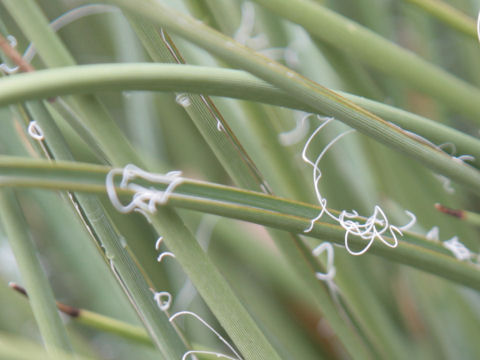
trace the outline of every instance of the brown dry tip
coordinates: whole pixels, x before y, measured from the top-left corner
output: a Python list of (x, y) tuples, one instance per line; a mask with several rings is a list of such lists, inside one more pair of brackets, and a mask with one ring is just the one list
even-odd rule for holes
[[(77, 308), (61, 303), (57, 301), (56, 304), (57, 308), (62, 312), (71, 317), (79, 317), (81, 314), (81, 310)], [(7, 285), (16, 291), (22, 294), (28, 298), (28, 296), (27, 292), (24, 288), (17, 284), (13, 282), (11, 282)]]
[(28, 297), (27, 293), (25, 289), (19, 285), (13, 282), (9, 282), (8, 286), (18, 292), (27, 297)]
[(460, 209), (452, 209), (437, 203), (437, 204), (434, 205), (437, 210), (448, 215), (456, 217), (462, 219), (465, 217), (465, 211)]
[(71, 317), (79, 317), (81, 312), (81, 310), (77, 308), (58, 302), (57, 303), (57, 308), (62, 312)]

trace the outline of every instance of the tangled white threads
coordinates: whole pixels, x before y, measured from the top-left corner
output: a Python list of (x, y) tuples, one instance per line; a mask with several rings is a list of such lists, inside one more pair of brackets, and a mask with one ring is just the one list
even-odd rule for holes
[(250, 2), (244, 2), (241, 11), (241, 18), (239, 27), (234, 35), (234, 39), (238, 42), (256, 51), (273, 60), (283, 60), (290, 67), (294, 67), (298, 65), (299, 60), (296, 52), (290, 45), (285, 48), (268, 48), (269, 44), (267, 36), (263, 33), (253, 36), (255, 24), (255, 10), (254, 5)]
[[(338, 217), (327, 209), (327, 199), (323, 198), (319, 189), (319, 183), (322, 176), (322, 173), (319, 167), (319, 163), (327, 151), (344, 136), (355, 130), (348, 130), (338, 135), (326, 145), (318, 156), (315, 161), (310, 160), (307, 155), (307, 151), (310, 144), (320, 131), (328, 124), (334, 120), (333, 118), (322, 118), (317, 116), (319, 120), (325, 121), (315, 130), (307, 141), (302, 152), (302, 158), (305, 162), (313, 167), (313, 183), (317, 199), (321, 208), (319, 215), (311, 220), (310, 226), (303, 232), (309, 233), (313, 228), (315, 223), (325, 214), (340, 225), (345, 231), (345, 247), (351, 255), (362, 255), (368, 250), (376, 239), (388, 246), (394, 249), (398, 244), (397, 235), (403, 236), (402, 231), (408, 229), (414, 225), (416, 221), (415, 215), (410, 212), (406, 211), (406, 213), (411, 219), (408, 224), (401, 227), (390, 225), (388, 219), (382, 209), (377, 204), (374, 208), (373, 214), (361, 223), (359, 219), (359, 214), (354, 210), (350, 212), (343, 209)], [(355, 236), (364, 240), (368, 240), (364, 248), (358, 251), (352, 250), (349, 244), (350, 236)], [(384, 234), (389, 234), (393, 240), (389, 241), (384, 238)]]
[[(172, 171), (165, 174), (154, 174), (143, 170), (132, 164), (128, 164), (122, 169), (113, 169), (107, 174), (106, 181), (106, 187), (107, 193), (114, 207), (119, 211), (123, 213), (127, 213), (137, 209), (150, 213), (155, 213), (157, 205), (163, 205), (167, 203), (170, 196), (176, 187), (183, 182), (180, 171)], [(130, 203), (123, 205), (118, 197), (114, 182), (114, 177), (118, 174), (122, 174), (122, 179), (119, 188), (133, 190), (135, 193)], [(166, 190), (159, 190), (152, 187), (148, 188), (132, 182), (136, 178), (142, 179), (154, 183), (167, 185)]]
[(34, 139), (40, 141), (44, 140), (44, 135), (43, 131), (35, 120), (31, 120), (29, 124), (27, 130), (29, 135)]
[[(111, 6), (96, 4), (86, 5), (75, 8), (61, 15), (50, 23), (50, 26), (55, 32), (67, 25), (79, 19), (90, 15), (108, 12), (119, 11), (116, 7)], [(33, 43), (30, 43), (27, 48), (22, 57), (26, 62), (30, 63), (36, 55), (36, 49)], [(10, 67), (3, 62), (0, 66), (0, 70), (4, 71), (5, 73), (10, 74), (17, 72), (20, 68), (18, 66), (14, 67)], [(10, 35), (7, 38), (11, 46), (15, 47), (17, 44), (16, 38)]]

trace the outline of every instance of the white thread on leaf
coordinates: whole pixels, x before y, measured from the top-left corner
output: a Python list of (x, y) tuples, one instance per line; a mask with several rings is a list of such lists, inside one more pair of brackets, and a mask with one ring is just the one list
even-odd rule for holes
[(416, 215), (411, 212), (407, 210), (405, 210), (406, 215), (410, 217), (411, 219), (409, 223), (397, 228), (401, 231), (406, 231), (408, 230), (416, 224), (417, 220)]
[[(469, 250), (462, 242), (461, 243), (456, 235), (450, 239), (442, 242), (441, 244), (446, 248), (452, 252), (455, 258), (461, 261), (467, 261), (472, 262), (473, 259), (477, 258), (477, 261), (480, 260), (480, 254), (476, 254)], [(440, 241), (439, 236), (439, 228), (435, 225), (426, 235), (427, 239), (432, 241), (439, 242)]]
[(326, 283), (326, 284), (335, 303), (340, 307), (340, 303), (338, 295), (339, 291), (338, 286), (334, 283), (334, 278), (336, 274), (336, 269), (334, 265), (334, 249), (333, 245), (329, 242), (323, 242), (312, 250), (312, 254), (317, 257), (325, 252), (327, 257), (326, 262), (326, 273), (318, 272), (315, 273), (316, 278)]
[(289, 131), (280, 133), (279, 138), (280, 143), (285, 146), (290, 146), (295, 144), (299, 142), (304, 139), (308, 132), (310, 126), (307, 121), (309, 117), (314, 114), (309, 113), (301, 112), (299, 118), (298, 116), (296, 120), (296, 124), (295, 128)]
[(451, 180), (448, 178), (442, 175), (438, 174), (433, 174), (435, 178), (437, 178), (442, 184), (443, 189), (448, 193), (451, 194), (455, 193), (455, 191), (451, 184)]
[[(437, 145), (432, 142), (424, 137), (410, 131), (404, 129), (394, 123), (390, 123), (391, 125), (408, 134), (412, 137), (419, 141), (428, 145), (444, 153), (452, 158), (452, 160), (459, 162), (471, 161), (475, 161), (475, 157), (467, 154), (456, 156), (457, 149), (455, 143), (448, 142)], [(456, 192), (451, 185), (451, 180), (447, 177), (443, 175), (434, 173), (434, 177), (438, 179), (442, 184), (443, 188), (447, 193), (452, 194)], [(450, 152), (446, 151), (446, 148), (450, 148)]]
[[(237, 352), (217, 331), (198, 315), (192, 312), (188, 311), (180, 311), (171, 316), (169, 319), (170, 322), (173, 322), (177, 317), (187, 315), (193, 317), (199, 321), (217, 336), (217, 338), (223, 342), (230, 350), (236, 357), (236, 358), (231, 357), (220, 353), (213, 352), (210, 354), (214, 354), (218, 357), (222, 357), (233, 360), (242, 360), (241, 356)], [(205, 353), (205, 352), (194, 350), (186, 352), (182, 358), (184, 360), (189, 356), (196, 353)]]
[(336, 269), (334, 265), (334, 249), (332, 244), (328, 242), (323, 242), (312, 250), (312, 254), (318, 257), (325, 251), (327, 256), (326, 267), (326, 273), (316, 272), (315, 274), (317, 279), (324, 281), (327, 285), (332, 296), (337, 304), (339, 304), (338, 295), (338, 288), (334, 281), (334, 278), (336, 274)]
[[(439, 174), (434, 174), (434, 175), (442, 184), (443, 188), (447, 193), (451, 194), (455, 193), (455, 191), (451, 184), (451, 180), (447, 177), (443, 175)], [(466, 154), (457, 156), (454, 156), (455, 152), (456, 152), (456, 148), (454, 144), (448, 143), (448, 144), (452, 146), (452, 154), (449, 154), (452, 158), (455, 161), (463, 163), (466, 161), (475, 161), (475, 157), (471, 155)], [(444, 150), (440, 147), (444, 144), (438, 146), (438, 148)]]
[[(0, 70), (4, 72), (6, 74), (12, 74), (18, 71), (19, 70), (19, 66), (16, 66), (10, 67), (5, 63), (1, 63), (0, 66)], [(10, 47), (14, 48), (17, 46), (17, 42), (16, 38), (12, 35), (7, 35), (6, 38), (9, 43)]]
[[(164, 31), (162, 27), (160, 30), (160, 32), (161, 38), (165, 46), (166, 46), (170, 53), (174, 58), (177, 64), (182, 64), (185, 62), (180, 58), (179, 57), (177, 51), (173, 48), (166, 36)], [(182, 18), (178, 18), (182, 21), (186, 21)]]
[[(181, 171), (172, 171), (166, 174), (156, 174), (150, 173), (139, 168), (134, 165), (130, 164), (121, 169), (113, 169), (107, 174), (106, 181), (106, 187), (107, 193), (112, 204), (117, 210), (123, 213), (129, 213), (135, 209), (139, 209), (149, 213), (155, 213), (157, 205), (163, 205), (167, 203), (170, 196), (176, 187), (183, 182), (183, 178), (180, 177)], [(122, 179), (119, 186), (122, 189), (133, 190), (135, 193), (130, 203), (123, 205), (118, 197), (114, 181), (114, 177), (118, 174), (122, 174)], [(154, 183), (167, 185), (166, 190), (159, 190), (152, 187), (148, 188), (134, 183), (133, 180), (137, 178), (142, 179)]]
[(35, 120), (31, 120), (29, 124), (27, 130), (29, 135), (34, 139), (40, 141), (44, 140), (44, 135), (43, 131), (40, 127)]
[[(466, 154), (457, 156), (455, 156), (457, 151), (455, 144), (451, 143), (446, 143), (438, 145), (433, 144), (433, 146), (449, 155), (455, 161), (462, 163), (466, 161), (475, 161), (475, 157), (471, 155)], [(452, 187), (450, 178), (440, 174), (433, 174), (442, 184), (443, 188), (447, 193), (451, 194), (455, 193), (455, 189)], [(450, 152), (445, 151), (445, 147), (450, 147)]]
[(185, 108), (191, 106), (191, 100), (188, 94), (182, 93), (181, 94), (177, 94), (175, 100), (179, 105)]
[[(397, 235), (403, 236), (402, 230), (407, 230), (415, 224), (415, 216), (410, 212), (406, 213), (411, 219), (407, 224), (401, 227), (390, 225), (388, 219), (382, 209), (377, 204), (374, 208), (373, 214), (361, 223), (359, 219), (359, 214), (354, 210), (350, 211), (342, 210), (339, 216), (336, 216), (327, 209), (327, 199), (323, 198), (319, 189), (319, 182), (322, 176), (322, 173), (319, 167), (319, 163), (327, 151), (344, 136), (355, 130), (348, 130), (338, 135), (326, 145), (314, 161), (307, 157), (307, 151), (312, 141), (325, 126), (334, 120), (333, 118), (322, 118), (317, 116), (319, 119), (324, 121), (312, 134), (307, 141), (302, 152), (302, 158), (305, 162), (313, 167), (313, 183), (317, 199), (321, 208), (319, 214), (311, 220), (310, 226), (303, 231), (307, 233), (313, 229), (315, 223), (325, 214), (340, 225), (345, 231), (345, 247), (351, 255), (362, 255), (370, 248), (376, 239), (380, 240), (384, 244), (389, 247), (394, 248), (398, 245)], [(349, 244), (350, 236), (355, 236), (367, 241), (363, 249), (356, 251), (352, 250)], [(392, 238), (391, 242), (384, 238), (384, 234), (389, 234)]]
[(216, 122), (217, 130), (221, 132), (225, 130), (224, 126), (223, 125), (219, 119), (217, 117), (217, 124)]
[(477, 18), (477, 35), (479, 42), (480, 40), (480, 13), (479, 11)]
[(172, 301), (172, 297), (170, 293), (166, 291), (162, 291), (160, 292), (155, 292), (154, 295), (154, 299), (156, 302), (158, 306), (161, 311), (166, 311), (170, 308)]
[(248, 41), (252, 36), (253, 30), (254, 30), (255, 18), (255, 10), (253, 4), (250, 2), (243, 2), (241, 9), (241, 17), (240, 24), (236, 32), (233, 37), (238, 42), (246, 46)]
[(157, 261), (160, 262), (166, 257), (170, 257), (175, 258), (175, 255), (171, 252), (165, 251), (166, 252), (162, 252), (157, 258)]
[(444, 247), (451, 251), (458, 260), (470, 260), (473, 254), (472, 253), (464, 244), (459, 241), (457, 236), (454, 236), (454, 237), (442, 243)]
[(155, 244), (155, 249), (158, 251), (160, 248), (160, 246), (163, 240), (163, 236), (160, 236), (157, 240)]
[(453, 157), (454, 160), (459, 160), (460, 162), (471, 161), (475, 161), (475, 157), (474, 156), (465, 154), (466, 155), (460, 155), (456, 157)]
[(320, 280), (328, 282), (333, 280), (336, 273), (336, 269), (334, 265), (334, 249), (331, 243), (327, 242), (323, 242), (312, 250), (312, 254), (318, 257), (324, 252), (326, 252), (327, 256), (326, 273), (317, 272), (316, 277)]
[(425, 237), (429, 240), (431, 241), (438, 242), (439, 240), (439, 228), (436, 226), (433, 227), (428, 231)]

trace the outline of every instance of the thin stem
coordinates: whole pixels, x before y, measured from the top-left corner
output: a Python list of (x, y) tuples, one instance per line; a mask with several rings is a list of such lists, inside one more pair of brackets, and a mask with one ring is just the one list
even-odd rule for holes
[[(176, 187), (168, 200), (171, 205), (251, 222), (297, 233), (303, 233), (320, 209), (316, 206), (222, 185), (183, 179), (182, 183)], [(51, 163), (14, 157), (3, 157), (0, 161), (1, 177), (0, 186), (38, 187), (53, 189), (68, 189), (98, 193), (105, 193), (105, 177), (109, 168), (101, 166), (63, 162)], [(480, 272), (475, 264), (456, 259), (442, 244), (430, 241), (423, 236), (406, 232), (399, 240), (399, 245), (394, 250), (380, 243), (374, 242), (369, 251), (376, 255), (429, 272), (480, 291)], [(344, 245), (345, 231), (340, 226), (318, 221), (309, 236), (324, 239)], [(365, 240), (353, 237), (351, 239), (353, 246), (363, 246)], [(119, 194), (132, 196), (132, 190), (117, 189)], [(166, 189), (159, 186), (158, 190)]]
[(460, 220), (464, 221), (466, 223), (476, 226), (480, 226), (480, 214), (476, 212), (469, 211), (461, 209), (453, 209), (440, 204), (435, 204), (435, 208), (439, 211), (445, 214), (459, 219)]
[(444, 1), (438, 0), (405, 0), (411, 3), (422, 9), (426, 12), (452, 28), (476, 40), (477, 38), (477, 32), (475, 20)]
[[(138, 90), (181, 91), (233, 97), (249, 100), (290, 107), (315, 113), (316, 108), (293, 99), (285, 92), (243, 71), (183, 65), (165, 64), (110, 64), (108, 65), (91, 65), (39, 71), (0, 80), (0, 106), (31, 99), (83, 92), (110, 90)], [(409, 131), (425, 137), (437, 144), (453, 142), (460, 153), (475, 156), (475, 164), (480, 164), (480, 142), (475, 138), (438, 123), (417, 115), (386, 105), (342, 92), (342, 96), (389, 121)], [(469, 180), (456, 170), (449, 170), (443, 174), (464, 182)], [(460, 164), (453, 165), (448, 159), (444, 157), (442, 167), (457, 168)], [(440, 173), (440, 168), (428, 158), (426, 164)], [(391, 140), (386, 139), (387, 145), (395, 147)], [(433, 154), (434, 149), (424, 149)], [(412, 156), (418, 158), (416, 154), (409, 151)]]
[[(56, 301), (56, 305), (58, 310), (65, 314), (75, 321), (79, 323), (101, 331), (111, 333), (132, 341), (152, 346), (153, 344), (151, 339), (144, 328), (129, 324), (124, 322), (98, 313), (75, 307)], [(27, 297), (28, 297), (27, 291), (22, 287), (14, 283), (10, 283), (9, 286), (19, 293)]]
[(61, 352), (71, 352), (71, 346), (66, 334), (66, 330), (61, 320), (55, 305), (54, 296), (51, 287), (37, 257), (35, 248), (27, 231), (28, 226), (12, 189), (0, 189), (0, 198), (1, 220), (20, 271), (22, 278), (31, 294), (31, 306), (47, 351), (55, 358), (60, 358)]

